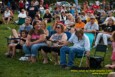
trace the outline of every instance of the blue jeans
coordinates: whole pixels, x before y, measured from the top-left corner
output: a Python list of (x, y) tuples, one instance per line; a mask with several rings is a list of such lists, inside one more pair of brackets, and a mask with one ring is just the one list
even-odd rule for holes
[(26, 46), (26, 44), (23, 45), (23, 50), (25, 54), (25, 56), (29, 56), (27, 57), (32, 56), (34, 56), (32, 57), (37, 56), (38, 52), (38, 49), (42, 46), (46, 46), (48, 44), (42, 43), (37, 43), (39, 44), (34, 44), (30, 46)]
[[(60, 50), (60, 64), (62, 65), (66, 65), (70, 67), (73, 66), (74, 62), (75, 55), (78, 54), (83, 54), (83, 53), (85, 50), (84, 49), (74, 48), (66, 46), (63, 46)], [(66, 61), (66, 53), (68, 53), (68, 64)]]

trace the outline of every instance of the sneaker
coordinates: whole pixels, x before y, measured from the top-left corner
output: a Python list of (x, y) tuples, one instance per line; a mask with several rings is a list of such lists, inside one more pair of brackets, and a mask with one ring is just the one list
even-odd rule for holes
[(25, 57), (20, 57), (19, 60), (22, 61), (28, 61), (28, 57), (23, 56)]

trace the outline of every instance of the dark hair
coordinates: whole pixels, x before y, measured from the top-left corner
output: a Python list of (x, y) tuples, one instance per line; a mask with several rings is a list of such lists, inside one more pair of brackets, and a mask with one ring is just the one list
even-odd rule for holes
[(39, 15), (35, 15), (36, 18), (37, 16), (38, 20), (40, 18)]
[(38, 22), (39, 21), (34, 21), (32, 25), (33, 25), (33, 30), (34, 28), (34, 27)]
[(56, 16), (55, 19), (60, 19), (60, 16)]
[(20, 34), (21, 34), (21, 37), (23, 32), (27, 35), (28, 33), (26, 30), (22, 30)]
[(83, 29), (77, 29), (76, 28), (75, 35), (82, 34), (83, 35), (84, 34)]
[[(40, 23), (38, 21), (34, 21), (33, 24), (33, 29), (28, 33), (31, 35), (36, 32), (33, 31), (35, 30), (34, 27), (37, 23)], [(37, 33), (38, 34), (44, 34), (44, 31), (41, 29), (39, 29)]]

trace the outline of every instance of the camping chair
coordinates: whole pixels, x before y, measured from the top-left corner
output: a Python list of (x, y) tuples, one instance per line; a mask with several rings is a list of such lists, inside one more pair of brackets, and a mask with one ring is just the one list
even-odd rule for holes
[(71, 36), (71, 33), (67, 31), (63, 33), (66, 33), (67, 37), (67, 39), (68, 41)]
[(83, 60), (83, 59), (85, 56), (86, 52), (84, 51), (82, 55), (76, 54), (75, 57), (77, 58), (81, 58), (80, 62), (78, 67), (81, 67)]
[[(103, 67), (104, 65), (104, 59), (106, 55), (107, 47), (107, 45), (98, 44), (96, 47), (94, 54), (94, 57), (101, 57), (103, 62)], [(97, 52), (101, 52), (105, 54), (102, 56), (97, 55)]]
[(21, 24), (25, 23), (25, 18), (19, 18), (17, 25), (18, 24), (19, 25), (23, 25)]
[[(11, 40), (20, 40), (20, 38), (11, 38), (5, 37), (7, 40), (7, 44), (8, 46), (11, 42)], [(16, 46), (16, 49), (23, 49), (19, 46)]]
[(77, 58), (81, 58), (79, 65), (80, 66), (75, 66), (71, 67), (71, 71), (76, 70), (87, 70), (91, 68), (87, 67), (81, 67), (83, 60), (83, 59), (85, 56), (86, 52), (84, 51), (82, 55), (77, 55), (76, 53), (75, 57)]

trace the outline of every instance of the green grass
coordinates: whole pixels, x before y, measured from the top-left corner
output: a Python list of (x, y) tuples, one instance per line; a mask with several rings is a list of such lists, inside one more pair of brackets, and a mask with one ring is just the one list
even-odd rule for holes
[[(8, 58), (5, 57), (4, 54), (7, 50), (7, 43), (5, 37), (11, 35), (11, 31), (6, 28), (8, 26), (12, 28), (17, 28), (15, 29), (19, 28), (17, 26), (12, 24), (6, 25), (2, 24), (4, 25), (0, 25), (0, 77), (106, 77), (107, 75), (108, 74), (103, 75), (99, 74), (100, 75), (93, 75), (90, 71), (89, 73), (85, 72), (79, 73), (81, 72), (72, 72), (69, 70), (65, 70), (60, 68), (60, 66), (54, 66), (53, 63), (54, 62), (50, 62), (49, 64), (42, 64), (42, 59), (41, 55), (38, 56), (39, 60), (38, 62), (34, 64), (27, 62), (22, 62), (18, 60), (22, 55), (23, 57), (22, 53), (17, 52), (19, 53), (17, 53), (15, 58), (12, 59)], [(111, 49), (109, 46), (109, 51), (107, 53), (105, 60), (105, 64), (111, 63), (110, 59), (111, 53)], [(81, 60), (76, 58), (75, 63), (75, 65), (78, 65), (80, 61)], [(83, 66), (85, 66), (85, 58), (82, 65)], [(94, 50), (91, 50), (91, 56), (94, 52)], [(103, 68), (99, 70), (104, 70), (104, 68)], [(16, 14), (15, 17), (17, 16)]]

